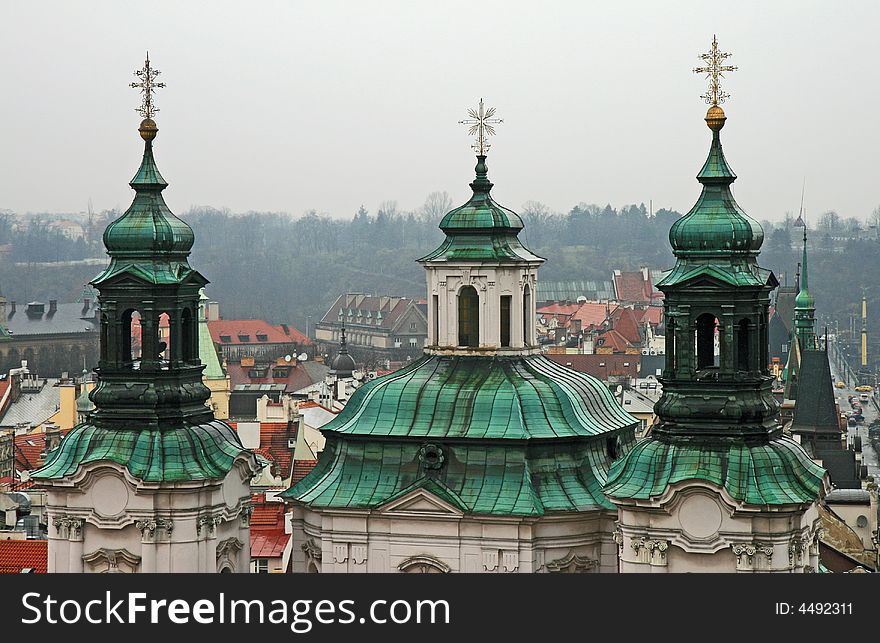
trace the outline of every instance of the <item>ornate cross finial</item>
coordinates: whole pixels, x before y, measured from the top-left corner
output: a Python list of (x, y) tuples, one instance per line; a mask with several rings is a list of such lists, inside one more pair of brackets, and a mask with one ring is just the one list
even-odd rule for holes
[(160, 110), (153, 105), (152, 94), (156, 88), (164, 88), (166, 84), (159, 82), (155, 82), (156, 77), (162, 72), (151, 67), (148, 52), (143, 69), (135, 71), (136, 75), (141, 81), (131, 83), (130, 87), (140, 89), (142, 96), (142, 105), (135, 110), (145, 119), (152, 119), (153, 115)]
[(724, 52), (719, 52), (717, 44), (717, 39), (713, 34), (713, 41), (710, 51), (700, 56), (708, 65), (704, 67), (698, 67), (693, 69), (693, 73), (705, 73), (709, 83), (708, 92), (700, 97), (713, 106), (717, 106), (725, 101), (730, 95), (721, 90), (720, 79), (724, 77), (722, 72), (728, 72), (737, 70), (736, 66), (726, 66), (722, 64), (731, 54)]
[(490, 147), (487, 137), (495, 134), (493, 124), (503, 123), (503, 119), (496, 119), (491, 117), (495, 114), (495, 108), (484, 109), (484, 104), (481, 97), (478, 109), (468, 109), (468, 114), (470, 118), (459, 121), (460, 124), (470, 125), (468, 134), (477, 136), (472, 148), (477, 152), (478, 156), (484, 156)]

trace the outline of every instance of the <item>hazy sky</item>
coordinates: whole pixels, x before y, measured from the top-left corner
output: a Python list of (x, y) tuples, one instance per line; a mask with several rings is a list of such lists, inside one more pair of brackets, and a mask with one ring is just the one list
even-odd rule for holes
[(5, 2), (0, 33), (2, 151), (0, 155), (0, 207), (21, 211), (82, 211), (91, 197), (95, 210), (129, 205), (132, 193), (127, 185), (141, 158), (137, 91), (128, 87), (147, 50), (167, 87), (157, 91), (157, 163), (169, 184), (165, 199), (178, 215), (193, 205), (301, 213), (309, 209), (350, 218), (362, 202), (372, 213), (382, 200), (397, 200), (401, 209), (416, 209), (430, 191), (447, 190), (456, 204), (467, 200), (474, 162), (465, 128), (457, 123), (482, 96), (503, 118), (488, 159), (496, 199), (515, 210), (531, 199), (565, 212), (580, 201), (617, 205), (643, 202), (687, 212), (700, 192), (694, 177), (704, 161), (711, 134), (703, 123), (705, 80), (692, 72), (715, 33), (737, 71), (726, 76), (728, 122), (722, 133), (727, 158), (737, 175), (736, 199), (754, 218), (775, 220), (799, 206), (802, 181), (806, 176), (806, 209), (814, 217), (829, 209), (864, 219), (880, 201), (879, 128), (870, 121), (878, 100), (880, 2), (872, 1), (655, 2), (466, 2), (291, 1)]

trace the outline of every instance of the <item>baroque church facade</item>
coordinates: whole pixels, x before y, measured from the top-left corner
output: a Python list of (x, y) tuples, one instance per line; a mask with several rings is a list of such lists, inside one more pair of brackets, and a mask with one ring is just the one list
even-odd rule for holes
[(429, 315), (428, 344), (422, 357), (404, 368), (361, 386), (338, 416), (322, 429), (328, 443), (316, 468), (281, 496), (292, 505), (293, 572), (419, 572), (520, 573), (554, 571), (614, 572), (617, 568), (617, 547), (612, 538), (616, 511), (601, 490), (611, 463), (632, 448), (637, 421), (618, 406), (609, 390), (596, 379), (556, 364), (539, 353), (534, 329), (537, 270), (544, 260), (527, 249), (517, 237), (523, 226), (519, 216), (492, 199), (484, 146), (479, 146), (471, 200), (448, 213), (439, 224), (446, 237), (439, 248), (419, 260), (426, 270)]

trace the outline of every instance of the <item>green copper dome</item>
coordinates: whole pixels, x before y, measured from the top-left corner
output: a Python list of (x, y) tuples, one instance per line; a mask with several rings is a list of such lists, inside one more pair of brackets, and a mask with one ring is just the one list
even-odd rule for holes
[(596, 436), (632, 425), (637, 421), (626, 413), (607, 388), (594, 378), (559, 365), (543, 356), (488, 357), (426, 355), (403, 369), (370, 382), (357, 390), (339, 415), (321, 429), (348, 434), (419, 437), (484, 439), (489, 438), (523, 439)]
[(738, 206), (730, 190), (730, 186), (736, 178), (724, 156), (720, 139), (720, 130), (723, 125), (723, 119), (709, 123), (714, 133), (709, 155), (697, 178), (703, 187), (700, 198), (688, 213), (674, 223), (670, 230), (669, 239), (676, 256), (715, 256), (719, 255), (757, 253), (763, 242), (763, 231), (760, 225)]
[(461, 261), (540, 262), (545, 261), (527, 249), (520, 241), (517, 236), (523, 225), (521, 218), (513, 211), (496, 203), (489, 194), (493, 185), (488, 179), (488, 170), (484, 156), (477, 156), (476, 179), (470, 185), (474, 193), (468, 202), (446, 214), (438, 227), (448, 236), (439, 248), (418, 260), (420, 263), (444, 261), (448, 262)]
[(376, 508), (421, 486), (466, 512), (501, 515), (542, 515), (548, 511), (579, 511), (614, 508), (601, 491), (611, 462), (632, 447), (637, 420), (624, 411), (607, 388), (596, 379), (564, 367), (540, 355), (508, 357), (445, 356), (429, 354), (400, 370), (372, 381), (358, 389), (339, 415), (321, 429), (328, 442), (315, 470), (281, 496), (317, 508)]
[(476, 178), (470, 185), (473, 190), (473, 195), (467, 203), (447, 213), (442, 220), (439, 227), (445, 232), (485, 230), (520, 230), (524, 227), (522, 220), (515, 212), (496, 203), (492, 198), (490, 194), (493, 185), (488, 179), (488, 170), (485, 156), (477, 156), (478, 161), (475, 168)]
[(194, 244), (194, 236), (190, 227), (171, 212), (161, 194), (167, 184), (157, 168), (152, 152), (152, 140), (146, 140), (142, 163), (130, 185), (137, 193), (131, 205), (125, 213), (106, 228), (103, 239), (107, 252), (114, 257), (132, 257), (162, 255), (187, 255)]

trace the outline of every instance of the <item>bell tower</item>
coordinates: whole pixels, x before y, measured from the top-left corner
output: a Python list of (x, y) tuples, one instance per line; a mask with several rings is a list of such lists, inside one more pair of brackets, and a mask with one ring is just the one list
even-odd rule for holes
[(428, 353), (474, 355), (524, 355), (538, 352), (535, 324), (537, 269), (545, 260), (526, 249), (517, 237), (524, 224), (516, 213), (496, 203), (490, 194), (493, 184), (489, 181), (486, 157), (489, 146), (487, 137), (495, 132), (491, 125), (502, 121), (494, 118), (495, 108), (485, 109), (482, 99), (477, 109), (468, 110), (470, 118), (462, 121), (476, 138), (473, 148), (477, 153), (476, 178), (470, 185), (473, 195), (468, 202), (446, 214), (439, 226), (447, 237), (438, 249), (418, 260), (427, 272), (428, 312)]
[(723, 155), (720, 134), (727, 118), (719, 104), (727, 95), (719, 88), (722, 72), (736, 69), (722, 64), (728, 54), (720, 52), (714, 39), (709, 53), (702, 56), (708, 66), (694, 70), (709, 75), (711, 88), (704, 98), (711, 104), (705, 119), (712, 134), (709, 155), (697, 177), (703, 191), (693, 208), (671, 226), (669, 238), (677, 262), (656, 285), (665, 294), (666, 360), (662, 378), (663, 395), (654, 408), (659, 420), (650, 437), (636, 444), (626, 457), (613, 464), (605, 490), (619, 510), (620, 571), (624, 572), (755, 571), (816, 572), (818, 564), (817, 502), (829, 484), (824, 470), (814, 463), (799, 444), (782, 434), (768, 363), (768, 297), (778, 283), (772, 272), (759, 266), (757, 261), (764, 231), (735, 201), (729, 187), (736, 178)]
[(157, 131), (152, 92), (165, 84), (154, 82), (158, 73), (147, 58), (144, 68), (136, 72), (141, 82), (131, 84), (143, 92), (139, 133), (145, 144), (142, 162), (130, 185), (136, 193), (130, 208), (106, 228), (103, 239), (111, 262), (91, 283), (99, 292), (100, 322), (100, 353), (97, 384), (89, 396), (94, 405), (32, 476), (48, 489), (50, 572), (249, 572), (250, 480), (259, 469), (255, 456), (243, 447), (234, 429), (216, 419), (206, 403), (211, 393), (201, 380), (204, 367), (199, 358), (199, 291), (208, 281), (187, 262), (195, 238), (189, 226), (170, 211), (161, 194), (167, 185), (156, 165), (152, 150)]

